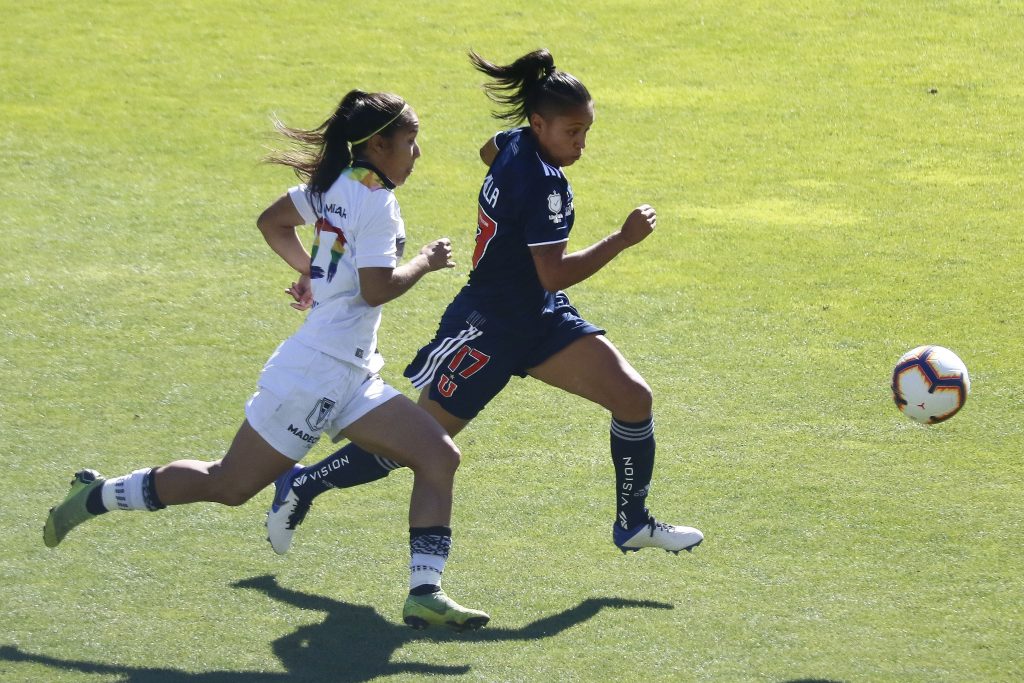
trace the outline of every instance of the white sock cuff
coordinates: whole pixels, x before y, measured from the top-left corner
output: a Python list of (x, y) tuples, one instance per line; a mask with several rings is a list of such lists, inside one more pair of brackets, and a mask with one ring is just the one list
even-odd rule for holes
[(410, 562), (410, 589), (426, 584), (439, 586), (447, 558), (438, 555), (419, 553), (413, 553)]
[(144, 489), (145, 480), (152, 468), (143, 468), (128, 474), (105, 481), (101, 489), (102, 501), (107, 510), (147, 510), (152, 509), (147, 504)]

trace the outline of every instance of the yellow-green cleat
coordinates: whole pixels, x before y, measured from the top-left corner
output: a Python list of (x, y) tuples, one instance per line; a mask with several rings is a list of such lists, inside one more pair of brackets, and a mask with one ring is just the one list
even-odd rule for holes
[(44, 528), (43, 539), (46, 547), (55, 547), (60, 543), (70, 530), (83, 522), (96, 516), (87, 510), (86, 503), (91, 492), (104, 483), (105, 479), (95, 470), (85, 469), (76, 473), (71, 483), (71, 489), (63, 501), (58, 505), (50, 509)]
[(405, 623), (415, 629), (424, 629), (432, 625), (444, 625), (461, 632), (468, 629), (475, 630), (487, 624), (490, 618), (485, 612), (463, 607), (451, 599), (442, 590), (431, 594), (416, 596), (410, 594), (405, 603), (403, 611), (403, 619)]

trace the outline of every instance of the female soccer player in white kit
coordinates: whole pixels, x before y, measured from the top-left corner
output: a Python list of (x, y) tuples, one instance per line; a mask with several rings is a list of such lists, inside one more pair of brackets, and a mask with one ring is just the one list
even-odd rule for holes
[[(166, 506), (205, 501), (240, 506), (302, 459), (323, 434), (341, 435), (371, 451), (413, 468), (414, 480), (409, 512), (411, 563), (410, 592), (403, 610), (404, 621), (415, 628), (444, 623), (457, 629), (478, 628), (490, 620), (486, 613), (459, 606), (441, 591), (440, 580), (450, 548), (453, 480), (461, 455), (449, 436), (425, 411), (379, 378), (383, 360), (376, 350), (382, 305), (404, 293), (428, 272), (453, 266), (448, 238), (432, 241), (407, 263), (399, 265), (405, 241), (404, 225), (393, 190), (407, 180), (419, 155), (417, 116), (404, 100), (396, 95), (352, 90), (322, 126), (308, 131), (278, 125), (278, 129), (300, 149), (271, 156), (270, 161), (292, 167), (306, 182), (289, 190), (264, 211), (256, 223), (271, 248), (301, 275), (290, 291), (313, 306), (301, 328), (274, 351), (260, 375), (257, 390), (245, 406), (245, 419), (225, 456), (214, 462), (181, 460), (106, 480), (93, 470), (76, 472), (66, 499), (51, 510), (44, 528), (44, 544), (55, 548), (76, 525), (110, 510), (159, 510)], [(312, 253), (307, 253), (295, 230), (304, 223), (316, 225)]]

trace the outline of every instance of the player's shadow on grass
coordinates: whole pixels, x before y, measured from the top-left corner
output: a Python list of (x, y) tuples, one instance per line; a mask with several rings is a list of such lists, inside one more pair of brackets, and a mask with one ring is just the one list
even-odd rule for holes
[(458, 634), (441, 629), (419, 632), (384, 619), (373, 608), (300, 592), (279, 586), (275, 577), (267, 575), (236, 582), (234, 587), (258, 590), (273, 599), (304, 610), (325, 612), (327, 616), (322, 623), (302, 627), (272, 643), (272, 649), (287, 672), (223, 671), (193, 673), (172, 669), (121, 666), (30, 653), (13, 646), (0, 647), (0, 661), (37, 663), (57, 669), (123, 676), (122, 680), (131, 683), (235, 683), (259, 681), (314, 681), (357, 682), (402, 673), (457, 676), (468, 673), (470, 666), (392, 662), (391, 657), (400, 647), (417, 640), (454, 640), (470, 643), (542, 639), (556, 635), (593, 617), (604, 608), (673, 609), (671, 604), (615, 598), (592, 598), (562, 612), (538, 620), (518, 629), (488, 628)]

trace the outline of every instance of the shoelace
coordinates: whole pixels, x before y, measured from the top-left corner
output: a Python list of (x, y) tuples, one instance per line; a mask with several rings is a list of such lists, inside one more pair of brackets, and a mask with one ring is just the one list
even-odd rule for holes
[(290, 515), (289, 515), (287, 527), (289, 530), (293, 530), (302, 523), (309, 510), (312, 506), (312, 501), (304, 501), (298, 498), (295, 507)]
[(650, 529), (650, 536), (653, 537), (656, 530), (659, 529), (663, 530), (666, 532), (671, 533), (673, 528), (670, 524), (659, 522), (652, 517), (648, 522), (648, 526)]

